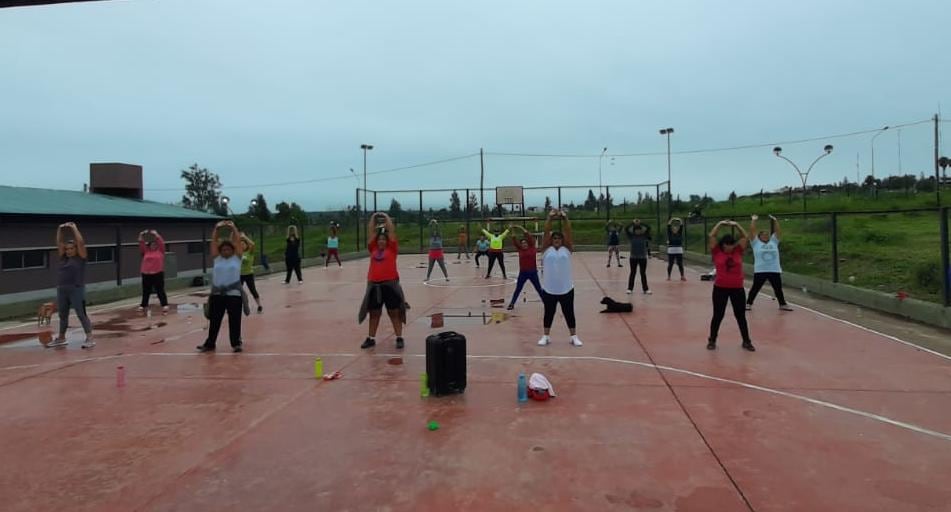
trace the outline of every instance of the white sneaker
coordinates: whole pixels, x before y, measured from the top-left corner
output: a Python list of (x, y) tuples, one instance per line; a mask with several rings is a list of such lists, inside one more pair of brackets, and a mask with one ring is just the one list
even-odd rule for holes
[(634, 290), (627, 290), (626, 293), (628, 295), (632, 295), (633, 291)]
[(91, 337), (87, 337), (86, 341), (81, 345), (81, 348), (86, 349), (90, 349), (95, 347), (96, 343)]
[(643, 294), (648, 295), (652, 295), (652, 291), (651, 290), (647, 290), (643, 292), (645, 293)]
[(550, 342), (550, 337), (549, 335), (545, 335), (536, 343), (540, 346), (546, 346), (551, 343)]
[(299, 281), (298, 284), (300, 286), (301, 286), (305, 283), (303, 281)]
[(577, 335), (572, 335), (570, 339), (570, 344), (573, 346), (579, 347), (583, 345), (582, 341), (580, 339)]
[(55, 339), (46, 345), (47, 348), (54, 348), (63, 347), (67, 346), (68, 342), (65, 338), (61, 338), (63, 339)]

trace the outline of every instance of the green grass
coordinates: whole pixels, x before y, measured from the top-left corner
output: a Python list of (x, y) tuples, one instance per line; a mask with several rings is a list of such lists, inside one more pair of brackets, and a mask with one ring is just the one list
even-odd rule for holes
[[(839, 272), (840, 282), (889, 293), (904, 291), (912, 297), (933, 302), (941, 302), (940, 235), (940, 218), (936, 212), (891, 213), (900, 209), (935, 208), (934, 195), (929, 193), (910, 194), (881, 192), (877, 199), (864, 195), (828, 194), (820, 198), (808, 197), (808, 212), (837, 212)], [(748, 227), (750, 214), (756, 213), (765, 219), (767, 214), (774, 214), (782, 221), (783, 239), (781, 250), (783, 267), (785, 271), (831, 280), (833, 276), (832, 235), (832, 216), (824, 213), (802, 214), (801, 196), (794, 195), (791, 202), (787, 196), (766, 197), (761, 203), (757, 196), (740, 198), (733, 204), (728, 201), (715, 202), (702, 210), (707, 222), (693, 218), (686, 227), (686, 244), (689, 251), (704, 252), (707, 230), (721, 219), (734, 219)], [(603, 214), (577, 211), (571, 214), (575, 243), (590, 248), (604, 247), (606, 241)], [(655, 243), (665, 240), (666, 205), (662, 205), (660, 227), (654, 205), (630, 206), (624, 212), (621, 207), (613, 207), (610, 216), (625, 223), (636, 216), (652, 227)], [(420, 229), (414, 215), (405, 214), (397, 230), (403, 253), (420, 252)], [(286, 227), (280, 226), (263, 226), (264, 251), (271, 261), (282, 261)], [(327, 228), (324, 224), (306, 226), (303, 238), (306, 257), (314, 257), (324, 253)], [(356, 225), (353, 220), (343, 223), (341, 230), (341, 252), (363, 251), (356, 244)], [(465, 221), (441, 220), (441, 227), (447, 253), (455, 252), (456, 234)], [(478, 236), (478, 222), (471, 221), (470, 226), (470, 248)], [(260, 227), (242, 226), (260, 245)], [(673, 214), (686, 219), (690, 205), (685, 205)], [(535, 221), (518, 223), (535, 232)], [(769, 221), (760, 219), (759, 229), (768, 229)], [(361, 246), (365, 246), (365, 227), (361, 224)], [(422, 232), (422, 240), (428, 243), (429, 227)], [(860, 211), (885, 211), (889, 213), (869, 214)], [(538, 214), (538, 229), (542, 227), (542, 214)], [(746, 261), (752, 265), (752, 254), (747, 254)]]

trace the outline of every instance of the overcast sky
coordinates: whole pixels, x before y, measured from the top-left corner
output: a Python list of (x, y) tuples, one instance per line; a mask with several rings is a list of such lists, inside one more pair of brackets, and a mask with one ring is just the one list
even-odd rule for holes
[[(599, 158), (504, 157), (493, 153), (572, 154), (595, 155), (609, 147), (602, 169), (604, 184), (657, 183), (666, 179), (666, 156), (609, 157), (613, 154), (662, 153), (667, 148), (658, 128), (673, 127), (673, 193), (747, 193), (799, 182), (790, 165), (772, 156), (771, 147), (684, 155), (675, 152), (813, 138), (929, 119), (942, 105), (951, 110), (951, 36), (944, 22), (951, 14), (947, 0), (890, 2), (864, 0), (599, 2), (557, 1), (373, 1), (127, 0), (0, 10), (0, 183), (14, 185), (78, 189), (88, 180), (88, 162), (119, 161), (144, 165), (147, 198), (168, 202), (181, 198), (180, 170), (195, 162), (218, 173), (234, 202), (241, 204), (260, 191), (273, 203), (292, 199), (312, 211), (353, 203), (356, 178), (263, 188), (258, 185), (344, 176), (364, 168), (360, 143), (374, 143), (367, 167), (373, 172), (486, 151), (486, 185), (597, 185)], [(370, 189), (479, 187), (478, 156), (443, 164), (369, 176)], [(857, 154), (862, 177), (870, 172), (870, 134), (827, 140), (836, 150), (815, 167), (811, 182), (855, 179)], [(933, 125), (926, 123), (901, 129), (901, 168), (908, 173), (933, 172)], [(898, 129), (878, 136), (875, 147), (876, 175), (899, 170)], [(825, 140), (784, 145), (784, 154), (805, 165), (821, 153)], [(399, 196), (411, 205), (416, 195)]]

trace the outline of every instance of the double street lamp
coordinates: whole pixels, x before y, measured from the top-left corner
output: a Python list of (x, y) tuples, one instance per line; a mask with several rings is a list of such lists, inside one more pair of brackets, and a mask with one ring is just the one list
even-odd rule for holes
[(833, 145), (825, 145), (823, 149), (824, 152), (812, 162), (805, 172), (802, 172), (800, 168), (791, 160), (781, 154), (783, 148), (776, 146), (773, 150), (775, 156), (787, 161), (795, 170), (799, 176), (802, 183), (803, 205), (803, 212), (805, 212), (807, 207), (806, 197), (807, 193), (807, 183), (808, 177), (812, 169), (817, 162), (830, 154), (833, 150)]
[(366, 217), (367, 207), (367, 152), (374, 149), (374, 146), (369, 144), (361, 144), (360, 148), (363, 150), (363, 205), (364, 217)]

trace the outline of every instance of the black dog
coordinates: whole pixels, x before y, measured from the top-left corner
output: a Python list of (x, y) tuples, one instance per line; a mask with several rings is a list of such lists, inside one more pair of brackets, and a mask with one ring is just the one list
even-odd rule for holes
[(633, 305), (630, 303), (621, 303), (614, 300), (609, 297), (605, 297), (601, 300), (601, 304), (605, 304), (606, 308), (599, 313), (629, 313), (633, 312)]

